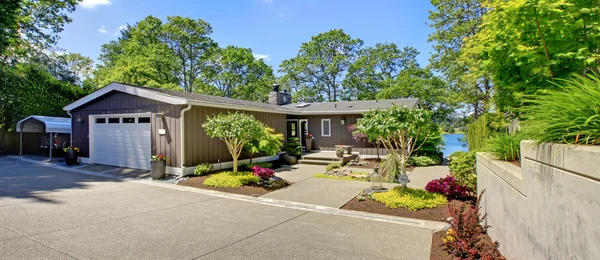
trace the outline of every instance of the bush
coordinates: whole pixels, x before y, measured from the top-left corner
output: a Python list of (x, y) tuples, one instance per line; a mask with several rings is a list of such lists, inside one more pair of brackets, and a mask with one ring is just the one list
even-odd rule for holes
[(196, 167), (194, 171), (194, 175), (200, 176), (204, 175), (208, 173), (212, 170), (212, 164), (205, 163), (197, 166)]
[(395, 187), (394, 189), (384, 192), (372, 194), (373, 199), (385, 204), (388, 208), (397, 208), (402, 207), (407, 208), (412, 211), (414, 211), (425, 208), (434, 208), (446, 204), (447, 200), (442, 194), (430, 193), (424, 190), (418, 189)]
[(460, 185), (467, 187), (471, 191), (476, 191), (477, 187), (476, 165), (476, 156), (474, 152), (454, 152), (449, 158), (449, 167), (452, 173), (454, 178), (458, 181)]
[(485, 143), (489, 137), (489, 136), (493, 134), (507, 131), (508, 121), (502, 113), (486, 113), (481, 116), (473, 123), (468, 125), (467, 136), (467, 142), (469, 151), (476, 152), (481, 150), (485, 147)]
[(429, 192), (442, 194), (448, 199), (454, 199), (463, 200), (468, 199), (470, 194), (468, 188), (460, 185), (453, 176), (447, 176), (447, 177), (434, 180), (431, 181), (426, 185), (425, 190)]
[(422, 146), (417, 150), (416, 150), (414, 155), (420, 156), (431, 155), (438, 155), (442, 152), (442, 147), (444, 144), (443, 137), (442, 133), (438, 127), (434, 125), (429, 131), (429, 135), (425, 141), (425, 136), (421, 135), (420, 134), (419, 139), (416, 144), (422, 143)]
[(437, 165), (441, 165), (442, 161), (439, 155), (428, 155), (426, 156), (414, 156), (410, 157), (409, 162), (410, 165), (418, 167), (423, 167)]
[(301, 156), (302, 154), (302, 150), (301, 145), (299, 141), (299, 139), (294, 137), (295, 138), (289, 138), (285, 145), (284, 150), (289, 154), (293, 156)]
[(326, 166), (326, 172), (329, 172), (333, 170), (334, 169), (341, 168), (341, 163), (331, 163)]
[(244, 169), (251, 170), (254, 166), (258, 166), (262, 168), (268, 168), (273, 169), (273, 164), (269, 162), (261, 162), (259, 163), (254, 163), (246, 164), (242, 166)]
[(240, 187), (244, 185), (253, 184), (259, 184), (260, 178), (256, 176), (251, 172), (240, 172), (236, 173), (230, 172), (220, 172), (222, 173), (215, 174), (207, 178), (203, 183), (204, 185), (212, 187)]
[(257, 166), (253, 166), (252, 169), (254, 175), (264, 180), (268, 179), (276, 174), (274, 172), (273, 170), (269, 168), (265, 168)]
[(531, 131), (531, 137), (539, 143), (548, 142), (558, 142), (570, 144), (583, 144), (596, 145), (600, 144), (600, 118), (599, 114), (600, 102), (600, 79), (597, 73), (594, 75), (590, 74), (586, 77), (578, 76), (565, 80), (557, 80), (559, 83), (557, 90), (547, 90), (536, 95), (527, 96), (525, 100), (525, 104), (520, 111), (528, 120), (523, 123), (526, 129)]
[(447, 231), (446, 235), (443, 239), (444, 250), (457, 259), (505, 259), (498, 250), (498, 242), (494, 242), (492, 246), (488, 245), (482, 240), (489, 226), (480, 224), (486, 218), (481, 216), (479, 203), (481, 198), (481, 194), (473, 206), (465, 203), (459, 206), (449, 205), (449, 213), (451, 218), (447, 221), (450, 227)]
[(514, 134), (504, 133), (499, 133), (501, 134), (496, 134), (489, 138), (486, 144), (486, 150), (490, 152), (498, 159), (506, 161), (520, 161), (520, 141), (524, 139), (521, 133)]

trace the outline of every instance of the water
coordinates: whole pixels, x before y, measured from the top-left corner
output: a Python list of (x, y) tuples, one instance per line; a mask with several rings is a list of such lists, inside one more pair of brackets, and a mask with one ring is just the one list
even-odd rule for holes
[(463, 138), (465, 134), (443, 134), (443, 137), (445, 145), (442, 148), (442, 152), (444, 153), (444, 157), (448, 157), (451, 154), (457, 151), (468, 151), (468, 146), (467, 148), (466, 143), (460, 141), (459, 139)]

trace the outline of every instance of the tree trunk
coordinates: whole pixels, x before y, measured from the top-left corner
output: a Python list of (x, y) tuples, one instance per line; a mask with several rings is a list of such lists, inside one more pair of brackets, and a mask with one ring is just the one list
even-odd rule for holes
[(233, 158), (233, 172), (236, 173), (237, 173), (238, 169), (238, 157), (234, 155)]

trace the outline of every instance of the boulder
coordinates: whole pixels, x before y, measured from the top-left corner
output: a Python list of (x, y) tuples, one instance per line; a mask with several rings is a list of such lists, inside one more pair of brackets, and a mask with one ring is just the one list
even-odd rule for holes
[(286, 186), (287, 185), (287, 181), (277, 176), (273, 176), (269, 178), (269, 183), (270, 183), (269, 187), (272, 189), (278, 189)]
[(296, 164), (297, 162), (297, 161), (296, 157), (288, 155), (289, 154), (284, 154), (280, 156), (282, 157), (281, 158), (285, 164), (292, 165)]

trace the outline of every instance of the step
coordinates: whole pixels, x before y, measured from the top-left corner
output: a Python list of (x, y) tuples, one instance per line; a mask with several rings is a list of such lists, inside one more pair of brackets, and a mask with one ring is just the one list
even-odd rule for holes
[(297, 161), (299, 162), (297, 163), (302, 164), (319, 165), (327, 165), (332, 163), (339, 162), (337, 161), (319, 160), (303, 159), (302, 159)]
[(310, 155), (304, 155), (306, 156), (302, 156), (301, 159), (314, 160), (332, 161), (339, 161), (343, 158), (335, 157), (326, 156)]

